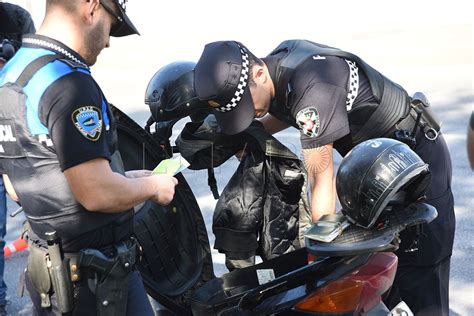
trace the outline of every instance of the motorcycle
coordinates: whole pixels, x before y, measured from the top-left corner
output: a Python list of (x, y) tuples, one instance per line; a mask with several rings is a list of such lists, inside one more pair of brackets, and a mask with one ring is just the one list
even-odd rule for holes
[[(156, 311), (158, 315), (318, 315), (411, 315), (409, 308), (402, 302), (390, 312), (383, 302), (383, 298), (389, 291), (395, 276), (398, 259), (392, 252), (397, 249), (399, 232), (407, 227), (432, 221), (436, 216), (436, 210), (430, 205), (418, 202), (400, 208), (395, 212), (384, 212), (374, 229), (365, 229), (352, 224), (331, 242), (320, 242), (305, 237), (305, 247), (250, 267), (235, 270), (218, 277), (214, 275), (212, 257), (205, 223), (195, 197), (184, 176), (180, 173), (176, 175), (179, 182), (174, 199), (169, 206), (161, 206), (149, 201), (135, 207), (134, 231), (141, 248), (141, 259), (138, 265), (148, 294), (166, 309)], [(173, 127), (182, 116), (173, 119), (154, 122), (152, 118), (144, 129), (117, 108), (112, 108), (117, 124), (119, 147), (126, 170), (141, 169), (152, 170), (160, 161), (171, 157), (176, 150), (170, 143)], [(150, 130), (151, 125), (155, 125), (155, 131)]]

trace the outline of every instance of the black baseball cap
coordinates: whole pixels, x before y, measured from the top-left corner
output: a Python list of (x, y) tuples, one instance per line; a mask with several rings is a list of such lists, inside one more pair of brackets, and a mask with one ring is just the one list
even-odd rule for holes
[(235, 41), (218, 41), (206, 45), (202, 54), (195, 68), (195, 87), (198, 98), (202, 101), (207, 101), (208, 105), (212, 107), (218, 123), (223, 133), (231, 135), (241, 132), (247, 128), (251, 123), (255, 115), (254, 106), (249, 86), (250, 73), (248, 49), (240, 43)]
[(126, 7), (128, 0), (114, 0), (119, 10), (119, 13), (117, 13), (105, 3), (101, 1), (102, 6), (112, 15), (120, 22), (111, 29), (110, 35), (114, 37), (121, 37), (135, 34), (140, 35), (138, 31), (129, 18), (126, 14)]

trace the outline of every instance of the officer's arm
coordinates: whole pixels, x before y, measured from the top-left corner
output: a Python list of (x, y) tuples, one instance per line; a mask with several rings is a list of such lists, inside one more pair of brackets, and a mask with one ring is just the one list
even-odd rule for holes
[(280, 120), (268, 113), (268, 114), (263, 117), (260, 121), (263, 125), (266, 131), (272, 135), (276, 133), (289, 127), (290, 125)]
[(19, 202), (19, 199), (8, 176), (9, 175), (3, 174), (3, 180), (5, 188), (6, 191), (11, 199), (16, 202)]
[(313, 222), (319, 219), (324, 214), (335, 214), (336, 196), (333, 156), (333, 144), (328, 144), (326, 145), (311, 149), (304, 149), (303, 154), (311, 187), (311, 202), (312, 218)]
[(129, 178), (111, 170), (109, 163), (106, 159), (101, 158), (97, 158), (72, 167), (65, 170), (64, 174), (77, 201), (88, 210), (94, 212), (115, 213), (125, 211), (146, 200), (150, 199), (162, 205), (169, 204), (174, 194), (174, 188), (177, 183), (176, 179), (167, 175), (156, 175), (134, 178)]

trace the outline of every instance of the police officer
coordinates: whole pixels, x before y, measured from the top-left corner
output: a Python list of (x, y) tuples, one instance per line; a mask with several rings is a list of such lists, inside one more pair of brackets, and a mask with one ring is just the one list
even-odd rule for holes
[[(34, 24), (29, 13), (19, 6), (13, 4), (0, 2), (0, 71), (4, 65), (14, 54), (18, 49), (21, 44), (22, 35), (36, 32)], [(6, 193), (3, 178), (0, 176), (0, 316), (6, 315), (6, 306), (7, 302), (6, 298), (7, 286), (4, 281), (4, 256), (3, 249), (5, 245), (4, 238), (6, 234), (6, 214), (7, 210)]]
[[(165, 206), (173, 199), (177, 179), (166, 175), (153, 175), (147, 170), (124, 172), (116, 142), (116, 129), (113, 115), (105, 97), (91, 75), (89, 67), (93, 65), (102, 49), (109, 47), (110, 36), (120, 37), (139, 33), (126, 15), (126, 0), (46, 0), (46, 16), (36, 35), (24, 36), (20, 51), (5, 65), (0, 77), (0, 170), (8, 175), (23, 207), (30, 226), (30, 250), (25, 283), (33, 302), (35, 315), (55, 315), (71, 312), (76, 315), (154, 315), (139, 275), (134, 266), (137, 256), (137, 244), (131, 236), (133, 211), (132, 207), (148, 199)], [(63, 246), (58, 254), (58, 244)]]
[(282, 43), (263, 59), (256, 58), (243, 44), (233, 41), (221, 41), (207, 44), (195, 68), (196, 95), (212, 107), (222, 131), (228, 134), (235, 134), (245, 129), (255, 117), (261, 119), (267, 131), (274, 133), (292, 125), (299, 130), (301, 144), (311, 186), (312, 218), (315, 222), (322, 214), (335, 213), (336, 196), (333, 161), (333, 148), (343, 156), (355, 145), (365, 140), (380, 137), (395, 137), (409, 144), (430, 167), (432, 174), (432, 181), (427, 193), (427, 202), (435, 206), (439, 213), (438, 218), (420, 232), (412, 231), (404, 233), (399, 251), (399, 267), (389, 303), (393, 306), (402, 298), (418, 315), (448, 315), (448, 290), (450, 259), (452, 251), (455, 223), (451, 185), (451, 163), (447, 146), (439, 130), (439, 126), (430, 111), (428, 101), (421, 94), (411, 99), (403, 88), (389, 80), (356, 56), (338, 49), (303, 40), (289, 40)]

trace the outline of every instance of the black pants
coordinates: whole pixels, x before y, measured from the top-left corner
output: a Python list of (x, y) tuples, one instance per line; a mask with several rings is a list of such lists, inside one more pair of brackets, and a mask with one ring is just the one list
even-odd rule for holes
[(389, 297), (394, 301), (385, 301), (392, 309), (399, 301), (400, 296), (417, 316), (424, 316), (449, 315), (449, 283), (450, 261), (451, 257), (447, 257), (439, 263), (433, 266), (425, 266), (421, 267), (413, 266), (402, 266), (398, 268), (395, 280)]
[[(154, 313), (144, 288), (142, 280), (138, 272), (135, 271), (131, 273), (128, 288), (127, 310), (126, 315), (154, 316)], [(93, 293), (89, 290), (88, 286), (85, 284), (79, 286), (78, 293), (75, 303), (75, 307), (72, 315), (77, 316), (91, 316), (96, 315), (96, 299)], [(33, 308), (32, 315), (37, 316), (58, 316), (62, 315), (58, 309), (54, 293), (51, 298), (51, 307), (46, 309), (41, 307), (41, 300), (39, 295), (34, 288), (26, 272), (25, 279), (25, 284), (33, 303)]]
[(452, 169), (448, 148), (441, 134), (436, 141), (427, 140), (423, 134), (419, 133), (415, 150), (420, 157), (429, 165), (431, 176), (431, 182), (427, 192), (427, 198), (426, 203), (433, 205), (438, 210), (438, 217), (431, 223), (423, 226), (416, 246), (418, 250), (411, 252), (406, 250), (413, 248), (413, 241), (416, 236), (416, 229), (407, 229), (400, 234), (401, 240), (400, 248), (396, 253), (399, 258), (398, 268), (393, 287), (389, 296), (386, 301), (387, 305), (392, 308), (401, 300), (405, 301), (416, 315), (449, 315), (449, 284), (450, 262), (453, 246), (455, 226), (454, 203), (451, 187)]

